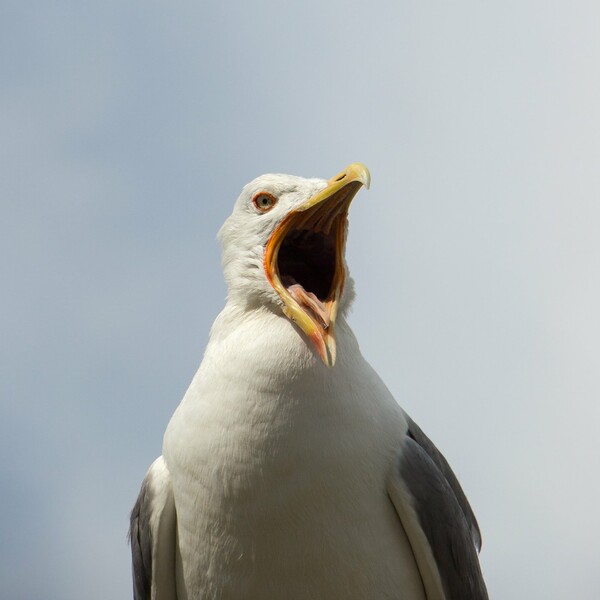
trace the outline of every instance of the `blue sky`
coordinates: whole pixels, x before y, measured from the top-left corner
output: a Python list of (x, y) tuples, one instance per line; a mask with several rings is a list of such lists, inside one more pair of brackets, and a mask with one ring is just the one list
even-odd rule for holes
[(0, 596), (14, 600), (96, 600), (131, 596), (126, 521), (146, 469), (160, 452), (163, 431), (200, 361), (209, 329), (225, 298), (216, 233), (245, 182), (266, 171), (328, 178), (353, 160), (368, 164), (374, 181), (352, 206), (348, 258), (358, 294), (351, 320), (365, 354), (398, 399), (443, 450), (459, 476), (479, 518), (484, 538), (482, 564), (492, 597), (518, 599), (595, 599), (600, 585), (598, 533), (600, 374), (600, 260), (600, 73), (599, 8), (596, 2), (312, 2), (296, 3), (138, 2), (7, 2), (0, 7), (1, 260), (0, 331), (2, 417), (0, 421)]

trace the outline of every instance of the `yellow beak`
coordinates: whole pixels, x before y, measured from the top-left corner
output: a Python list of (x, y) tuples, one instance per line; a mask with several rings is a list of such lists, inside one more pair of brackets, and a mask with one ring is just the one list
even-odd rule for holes
[[(265, 249), (264, 266), (267, 278), (284, 302), (284, 313), (305, 333), (325, 365), (332, 367), (336, 362), (335, 322), (345, 279), (344, 256), (348, 207), (363, 184), (367, 189), (370, 184), (370, 173), (365, 165), (354, 163), (329, 180), (325, 188), (288, 213), (270, 236)], [(290, 277), (285, 273), (280, 273), (279, 253), (286, 240), (308, 235), (319, 239), (323, 253), (330, 247), (333, 253), (325, 284), (328, 292), (317, 293), (303, 287), (302, 282), (289, 283)], [(311, 264), (318, 259), (312, 256)]]

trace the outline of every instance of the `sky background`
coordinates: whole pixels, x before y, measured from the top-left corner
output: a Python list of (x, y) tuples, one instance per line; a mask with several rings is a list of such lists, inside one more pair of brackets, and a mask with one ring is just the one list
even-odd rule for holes
[(226, 298), (216, 234), (245, 182), (266, 171), (329, 178), (352, 161), (363, 161), (372, 170), (372, 190), (360, 194), (351, 209), (348, 260), (358, 294), (351, 320), (365, 355), (404, 407), (441, 448), (456, 471), (479, 519), (485, 541), (481, 559), (491, 598), (517, 600), (597, 600), (600, 583), (600, 441), (600, 6), (597, 1), (408, 2), (404, 1), (211, 2), (107, 1), (100, 3), (3, 0), (0, 6), (0, 369), (0, 599), (6, 600), (101, 600), (131, 597), (128, 516), (146, 469), (160, 452), (164, 429), (199, 364), (210, 326)]

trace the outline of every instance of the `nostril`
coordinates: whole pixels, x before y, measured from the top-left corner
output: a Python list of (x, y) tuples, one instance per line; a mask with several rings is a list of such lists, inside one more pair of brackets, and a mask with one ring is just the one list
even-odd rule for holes
[(334, 181), (340, 181), (346, 177), (346, 173), (342, 173), (336, 177)]

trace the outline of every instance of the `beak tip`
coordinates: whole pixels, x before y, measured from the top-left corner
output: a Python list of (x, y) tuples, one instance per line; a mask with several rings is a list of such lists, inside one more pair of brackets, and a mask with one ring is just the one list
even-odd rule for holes
[(348, 167), (347, 172), (353, 172), (355, 180), (362, 183), (366, 189), (370, 188), (371, 179), (371, 175), (369, 169), (364, 164), (356, 162), (358, 163), (354, 163)]

